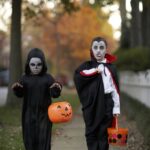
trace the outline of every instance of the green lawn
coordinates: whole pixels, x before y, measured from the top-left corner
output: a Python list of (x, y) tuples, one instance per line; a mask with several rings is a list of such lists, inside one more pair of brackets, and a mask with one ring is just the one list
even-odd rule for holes
[[(10, 106), (0, 107), (0, 150), (24, 150), (24, 147), (22, 139), (21, 119), (21, 106), (20, 105), (11, 107)], [(75, 92), (68, 92), (68, 91), (63, 93), (63, 97), (61, 97), (55, 100), (53, 100), (54, 102), (57, 101), (65, 101), (63, 100), (70, 102), (73, 108), (73, 112), (75, 112), (79, 105), (79, 101), (77, 95), (76, 96)], [(53, 130), (62, 125), (60, 124), (58, 125), (54, 125), (54, 126)]]

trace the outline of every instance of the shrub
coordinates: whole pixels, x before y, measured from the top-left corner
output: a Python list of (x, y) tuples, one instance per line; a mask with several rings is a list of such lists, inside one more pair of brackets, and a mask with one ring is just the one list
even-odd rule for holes
[(114, 54), (116, 55), (118, 59), (116, 63), (117, 68), (120, 70), (126, 70), (141, 71), (146, 70), (150, 68), (150, 59), (149, 61), (150, 55), (150, 49), (146, 48), (136, 48), (134, 49), (120, 49)]

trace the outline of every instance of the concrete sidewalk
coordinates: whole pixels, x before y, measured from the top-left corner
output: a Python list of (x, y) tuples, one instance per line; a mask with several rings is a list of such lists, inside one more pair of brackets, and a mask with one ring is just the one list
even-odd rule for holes
[(87, 150), (86, 143), (84, 135), (84, 124), (83, 120), (80, 109), (74, 116), (72, 121), (70, 123), (64, 124), (63, 124), (61, 128), (56, 130), (56, 132), (53, 137), (52, 140), (52, 150)]
[[(81, 109), (81, 107), (76, 114), (75, 114), (73, 119), (72, 122), (65, 124), (62, 125), (61, 128), (57, 129), (52, 138), (52, 150), (87, 150), (86, 142), (84, 134), (85, 134), (85, 128), (82, 116)], [(114, 147), (110, 147), (110, 150), (127, 150), (127, 148), (121, 147), (122, 148)]]

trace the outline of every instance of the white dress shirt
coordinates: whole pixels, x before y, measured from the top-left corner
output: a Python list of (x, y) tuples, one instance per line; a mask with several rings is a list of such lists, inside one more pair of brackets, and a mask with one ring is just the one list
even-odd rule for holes
[[(101, 73), (104, 86), (104, 93), (107, 94), (111, 93), (113, 101), (114, 101), (113, 114), (120, 114), (120, 97), (118, 92), (116, 88), (116, 86), (112, 77), (111, 73), (107, 67), (102, 64), (101, 64), (97, 67), (99, 68), (92, 68), (88, 70), (84, 70), (80, 72), (82, 74), (80, 75), (87, 76), (91, 76), (97, 73)], [(101, 62), (106, 63), (106, 59)]]

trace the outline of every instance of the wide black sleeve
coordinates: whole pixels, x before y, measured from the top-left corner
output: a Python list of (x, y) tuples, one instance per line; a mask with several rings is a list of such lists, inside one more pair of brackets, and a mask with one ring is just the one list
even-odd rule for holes
[[(49, 89), (50, 93), (50, 95), (52, 98), (56, 98), (60, 96), (61, 94), (62, 85), (58, 82), (56, 81), (55, 80), (50, 74), (49, 77), (49, 83), (50, 81), (49, 87), (50, 91)], [(51, 85), (55, 83), (58, 83), (61, 87), (61, 89), (57, 87), (50, 88)]]
[(75, 70), (74, 77), (75, 87), (76, 87), (80, 102), (81, 101), (84, 120), (86, 124), (86, 134), (90, 134), (90, 132), (95, 130), (101, 123), (105, 115), (105, 111), (106, 103), (104, 96), (104, 87), (101, 74), (99, 73), (95, 74), (91, 76), (82, 76), (82, 74), (80, 72), (83, 70), (90, 69), (95, 67), (92, 62), (86, 62), (80, 66)]
[[(50, 92), (52, 97), (55, 98), (59, 97), (61, 94), (62, 85), (59, 83), (61, 87), (61, 89), (57, 87), (50, 88)], [(57, 83), (58, 83), (58, 82), (57, 81)]]
[[(16, 87), (12, 89), (14, 90), (13, 91), (16, 96), (20, 98), (24, 96), (24, 86), (23, 88), (21, 87)], [(23, 81), (24, 83), (24, 76), (22, 76), (20, 80), (17, 82), (19, 83), (23, 86), (24, 85)]]
[(95, 74), (92, 76), (83, 76), (80, 72), (86, 69), (90, 69), (94, 67), (88, 62), (86, 62), (84, 63), (77, 68), (74, 73), (74, 80), (75, 86), (81, 102), (83, 106), (83, 108), (88, 106), (90, 103), (87, 101), (92, 98), (94, 94), (95, 95), (96, 92), (99, 87), (99, 83), (102, 78), (100, 74)]
[(87, 87), (85, 86), (89, 84), (94, 80), (96, 79), (94, 78), (97, 78), (99, 74), (97, 73), (95, 73), (89, 76), (90, 75), (86, 76), (81, 73), (84, 69), (85, 70), (91, 69), (96, 67), (94, 66), (89, 62), (88, 61), (82, 64), (75, 70), (74, 75), (74, 80), (77, 90), (79, 91), (85, 87)]

